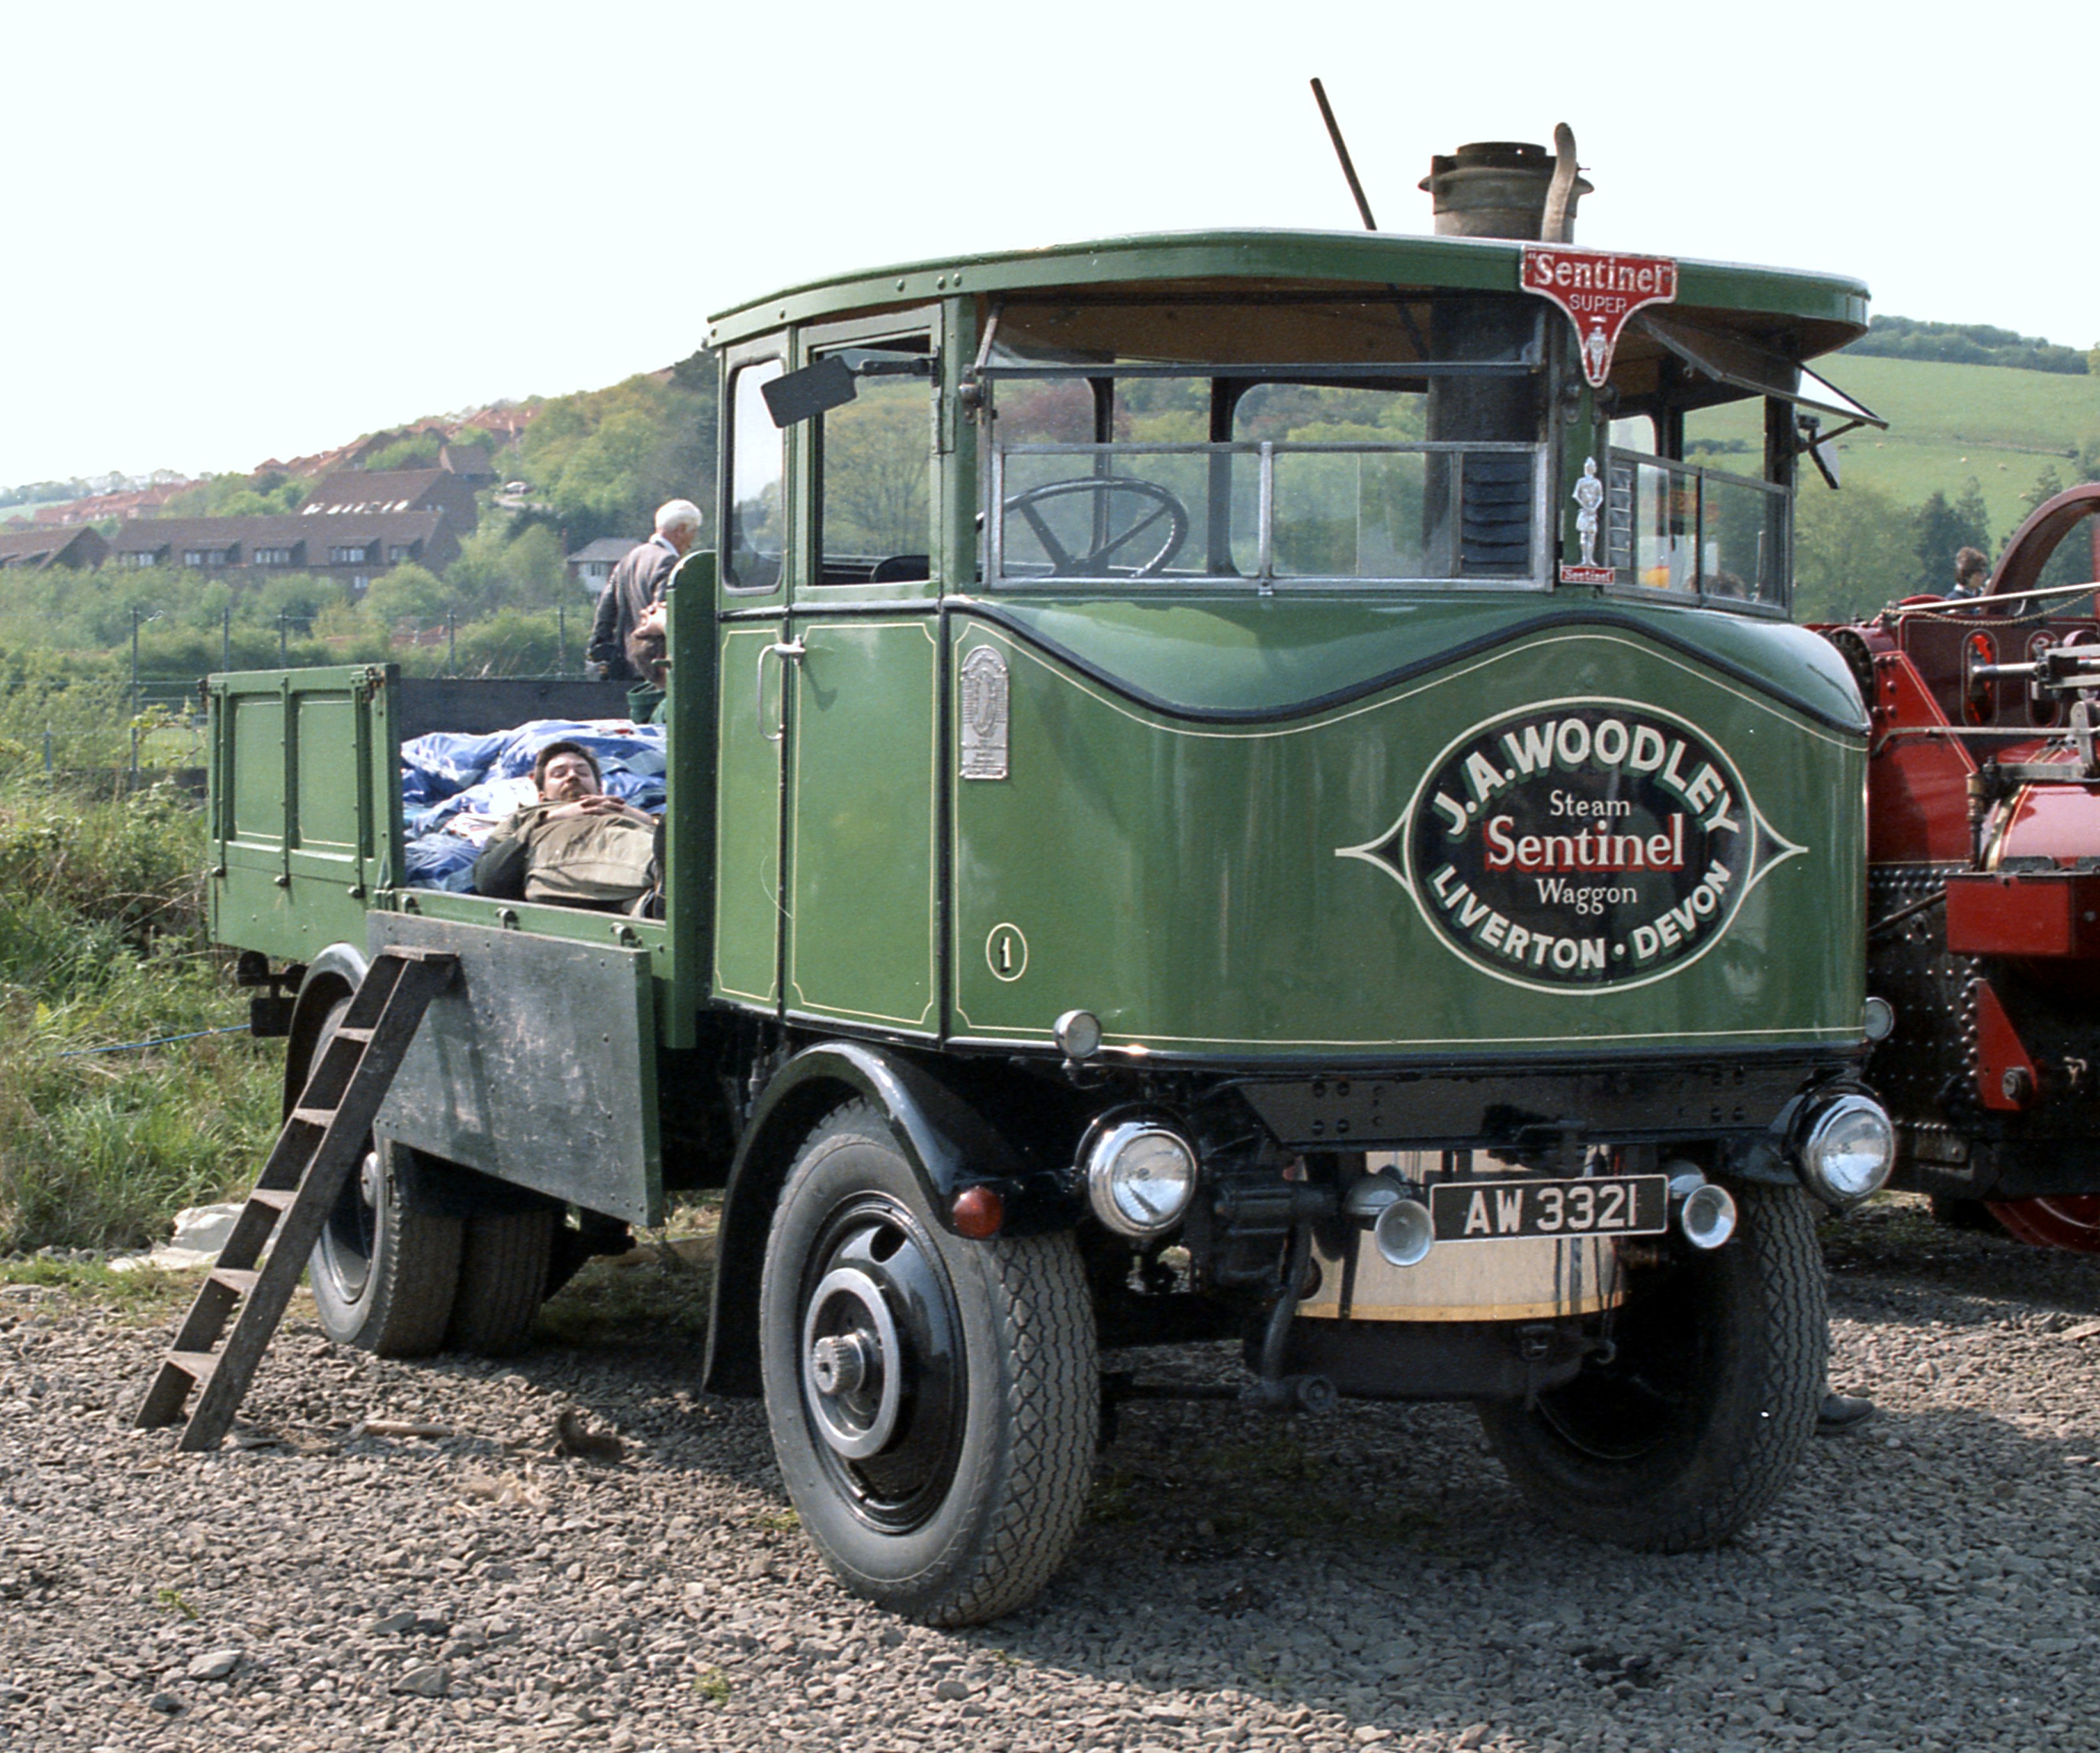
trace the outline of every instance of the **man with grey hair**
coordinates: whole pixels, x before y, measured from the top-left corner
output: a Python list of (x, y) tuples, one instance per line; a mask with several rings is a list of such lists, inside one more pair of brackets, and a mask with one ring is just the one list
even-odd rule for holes
[(627, 657), (627, 644), (636, 625), (648, 606), (660, 598), (673, 569), (696, 541), (702, 526), (702, 514), (692, 501), (673, 498), (657, 509), (653, 537), (633, 548), (615, 567), (599, 600), (586, 655), (594, 673), (607, 679), (631, 682), (639, 679)]

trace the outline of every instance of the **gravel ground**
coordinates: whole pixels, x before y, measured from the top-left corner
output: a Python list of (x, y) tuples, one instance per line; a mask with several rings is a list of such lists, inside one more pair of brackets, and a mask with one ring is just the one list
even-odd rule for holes
[[(951, 1634), (897, 1623), (844, 1596), (806, 1550), (776, 1479), (758, 1409), (698, 1396), (690, 1348), (567, 1332), (514, 1362), (396, 1366), (328, 1347), (296, 1305), (225, 1454), (179, 1457), (171, 1432), (126, 1432), (120, 1411), (145, 1380), (169, 1322), (32, 1285), (0, 1286), (0, 1748), (329, 1749), (373, 1746), (1105, 1749), (1765, 1749), (1790, 1742), (1855, 1751), (2100, 1746), (2100, 1709), (2089, 1684), (2100, 1614), (2100, 1264), (1939, 1230), (1904, 1203), (1874, 1209), (1830, 1234), (1838, 1385), (1873, 1395), (1883, 1415), (1856, 1433), (1816, 1443), (1795, 1491), (1728, 1550), (1662, 1560), (1582, 1546), (1531, 1521), (1458, 1409), (1347, 1407), (1332, 1418), (1268, 1423), (1215, 1402), (1128, 1406), (1074, 1558), (1036, 1605), (996, 1625)], [(551, 1437), (563, 1408), (624, 1442), (615, 1461), (558, 1458)], [(450, 1436), (373, 1435), (364, 1419), (427, 1423)]]

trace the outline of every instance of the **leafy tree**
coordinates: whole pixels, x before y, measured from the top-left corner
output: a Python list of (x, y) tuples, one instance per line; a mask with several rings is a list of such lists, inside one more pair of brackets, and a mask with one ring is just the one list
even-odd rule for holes
[(1960, 495), (1954, 502), (1953, 511), (1961, 520), (1978, 532), (1974, 545), (1988, 554), (1992, 551), (1992, 545), (1988, 506), (1978, 478), (1972, 475), (1966, 480)]
[(1959, 506), (1950, 505), (1943, 492), (1935, 489), (1917, 513), (1915, 549), (1918, 567), (1912, 586), (1915, 592), (1943, 594), (1952, 580), (1955, 556), (1962, 547), (1971, 546), (1988, 552), (1988, 531), (1979, 518), (1966, 514)]
[(164, 514), (171, 517), (205, 517), (280, 514), (296, 510), (308, 495), (312, 482), (271, 470), (253, 475), (229, 473), (210, 476), (170, 500)]
[(445, 584), (449, 588), (448, 603), (464, 619), (492, 613), (505, 607), (535, 607), (554, 603), (566, 594), (566, 572), (559, 537), (543, 525), (529, 523), (512, 537), (493, 523), (485, 523), (462, 541), (461, 555), (446, 570)]
[(423, 567), (412, 563), (395, 567), (373, 581), (361, 606), (365, 612), (384, 626), (406, 617), (426, 621), (439, 619), (454, 605), (457, 592), (443, 580)]
[(823, 550), (827, 555), (874, 556), (924, 552), (929, 538), (930, 447), (926, 387), (910, 380), (864, 381), (858, 400), (826, 414), (823, 423)]
[(409, 435), (386, 445), (368, 457), (363, 467), (373, 472), (430, 468), (437, 463), (443, 441), (437, 433), (425, 431)]
[(715, 392), (712, 366), (686, 361), (674, 369), (668, 382), (644, 374), (607, 389), (549, 400), (525, 432), (518, 446), (524, 469), (554, 504), (571, 546), (604, 535), (646, 533), (656, 505), (677, 497), (706, 502), (714, 472)]
[(2077, 350), (1988, 325), (1957, 325), (1920, 321), (1900, 316), (1878, 315), (1872, 318), (1868, 333), (1846, 350), (1860, 355), (1958, 363), (1992, 364), (2068, 374), (2085, 374), (2089, 369), (2088, 355)]
[(1916, 560), (1916, 516), (1886, 493), (1863, 484), (1836, 492), (1811, 489), (1798, 502), (1796, 534), (1796, 615), (1803, 620), (1847, 620), (1867, 615), (1912, 590)]

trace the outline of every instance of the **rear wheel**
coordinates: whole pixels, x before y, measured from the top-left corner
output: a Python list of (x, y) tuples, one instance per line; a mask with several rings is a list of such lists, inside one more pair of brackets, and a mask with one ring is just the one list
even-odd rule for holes
[(529, 1337), (538, 1310), (547, 1293), (558, 1214), (550, 1208), (473, 1211), (465, 1221), (457, 1293), (445, 1340), (448, 1348), (492, 1356), (507, 1355), (521, 1349)]
[(1789, 1482), (1814, 1428), (1824, 1389), (1828, 1345), (1824, 1272), (1808, 1198), (1798, 1189), (1746, 1184), (1733, 1189), (1740, 1218), (1736, 1237), (1722, 1248), (1639, 1273), (1612, 1327), (1615, 1354), (1529, 1406), (1504, 1402), (1480, 1408), (1488, 1440), (1513, 1480), (1543, 1516), (1572, 1532), (1641, 1550), (1675, 1552), (1718, 1545), (1767, 1508)]
[[(368, 1136), (360, 1159), (331, 1209), (308, 1261), (318, 1323), (332, 1340), (391, 1357), (421, 1356), (436, 1351), (443, 1341), (459, 1275), (461, 1221), (443, 1209), (436, 1184), (437, 1166), (406, 1146)], [(347, 993), (334, 1005), (318, 1031), (307, 1068), (318, 1062), (351, 1005)]]
[(855, 1594), (926, 1623), (955, 1625), (992, 1618), (1032, 1599), (1061, 1562), (1079, 1526), (1092, 1477), (1100, 1397), (1091, 1309), (1077, 1250), (1070, 1234), (964, 1241), (940, 1228), (882, 1115), (858, 1102), (833, 1114), (805, 1142), (784, 1186), (768, 1243), (761, 1292), (761, 1357), (768, 1416), (783, 1479), (805, 1527), (836, 1575)]

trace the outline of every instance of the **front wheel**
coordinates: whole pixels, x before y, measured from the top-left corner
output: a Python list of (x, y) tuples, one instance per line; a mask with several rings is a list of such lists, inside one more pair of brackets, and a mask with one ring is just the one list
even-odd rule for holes
[(1735, 1239), (1719, 1249), (1639, 1272), (1613, 1324), (1611, 1361), (1589, 1363), (1575, 1380), (1524, 1403), (1484, 1405), (1480, 1413), (1490, 1445), (1517, 1486), (1546, 1518), (1574, 1533), (1640, 1550), (1675, 1552), (1719, 1545), (1768, 1508), (1788, 1483), (1813, 1432), (1823, 1393), (1829, 1345), (1824, 1272), (1807, 1195), (1794, 1188), (1751, 1185), (1734, 1188), (1740, 1219)]
[(853, 1593), (924, 1623), (955, 1626), (992, 1618), (1032, 1599), (1059, 1565), (1076, 1534), (1090, 1485), (1100, 1409), (1095, 1337), (1083, 1269), (1070, 1234), (965, 1242), (941, 1229), (883, 1115), (858, 1102), (833, 1113), (805, 1142), (786, 1180), (768, 1243), (761, 1290), (760, 1346), (765, 1403), (778, 1462), (801, 1522), (833, 1571)]

